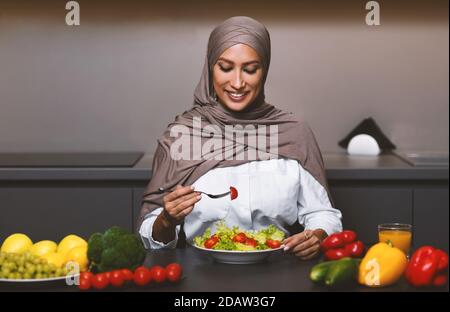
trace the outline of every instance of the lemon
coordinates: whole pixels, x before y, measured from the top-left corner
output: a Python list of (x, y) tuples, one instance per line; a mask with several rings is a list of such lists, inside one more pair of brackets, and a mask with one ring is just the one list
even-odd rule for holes
[(46, 259), (49, 264), (52, 264), (58, 268), (61, 268), (65, 262), (65, 260), (64, 256), (58, 253), (54, 252), (49, 252), (42, 256), (43, 259)]
[(86, 247), (87, 249), (87, 243), (85, 240), (78, 236), (72, 234), (63, 238), (59, 244), (57, 249), (57, 253), (59, 253), (66, 257), (68, 252), (75, 247)]
[(70, 250), (67, 254), (65, 258), (65, 263), (72, 261), (77, 262), (80, 268), (80, 271), (83, 272), (87, 270), (88, 266), (87, 247), (81, 246), (77, 247), (75, 247)]
[(42, 257), (44, 255), (51, 252), (56, 252), (57, 246), (58, 245), (54, 242), (49, 240), (44, 240), (36, 243), (31, 247), (30, 251), (33, 255)]
[(29, 237), (24, 234), (18, 233), (10, 235), (8, 238), (6, 238), (2, 245), (0, 250), (1, 252), (10, 253), (16, 253), (20, 254), (24, 253), (30, 249), (33, 244), (33, 243)]

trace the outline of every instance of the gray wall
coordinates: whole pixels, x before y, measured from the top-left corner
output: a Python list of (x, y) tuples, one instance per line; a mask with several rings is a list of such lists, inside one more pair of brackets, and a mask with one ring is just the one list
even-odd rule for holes
[(27, 151), (106, 151), (135, 150), (153, 152), (155, 140), (174, 116), (191, 107), (193, 90), (198, 81), (205, 54), (208, 36), (213, 27), (222, 20), (232, 15), (250, 15), (262, 21), (270, 31), (272, 40), (272, 62), (266, 87), (267, 101), (298, 114), (310, 122), (323, 151), (338, 151), (337, 141), (344, 136), (363, 118), (372, 116), (401, 149), (421, 149), (448, 150), (449, 134), (449, 46), (448, 1), (381, 1), (381, 26), (369, 27), (364, 22), (364, 1), (347, 1), (345, 5), (334, 1), (208, 1), (172, 1), (166, 4), (162, 1), (81, 1), (81, 27), (65, 26), (65, 1), (48, 1), (0, 0), (0, 152)]

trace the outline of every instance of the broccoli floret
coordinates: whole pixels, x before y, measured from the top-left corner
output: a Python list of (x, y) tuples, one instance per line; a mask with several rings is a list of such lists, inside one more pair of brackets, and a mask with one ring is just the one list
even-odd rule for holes
[(114, 249), (121, 251), (121, 256), (118, 261), (124, 266), (133, 270), (143, 263), (146, 253), (141, 241), (133, 234), (127, 234), (120, 237)]
[[(97, 233), (93, 235), (89, 241), (88, 254), (89, 259), (92, 261), (94, 266), (99, 272), (103, 272), (126, 268), (131, 270), (135, 269), (143, 263), (146, 253), (145, 249), (141, 241), (137, 236), (126, 231), (118, 227), (112, 227), (102, 235)], [(89, 256), (89, 250), (92, 246), (91, 256)]]
[(95, 233), (93, 234), (92, 234), (88, 241), (88, 249), (87, 254), (89, 261), (96, 263), (99, 263), (101, 259), (101, 256), (103, 248), (103, 235), (100, 233)]
[(103, 235), (103, 239), (104, 247), (107, 248), (114, 246), (114, 245), (117, 241), (119, 237), (128, 233), (127, 231), (117, 226), (114, 226), (105, 231)]
[(102, 261), (98, 264), (98, 268), (100, 272), (113, 271), (111, 270), (122, 268), (127, 268), (126, 263), (124, 263), (124, 259), (125, 259), (118, 249), (113, 248), (109, 248), (104, 250), (103, 251), (101, 257)]

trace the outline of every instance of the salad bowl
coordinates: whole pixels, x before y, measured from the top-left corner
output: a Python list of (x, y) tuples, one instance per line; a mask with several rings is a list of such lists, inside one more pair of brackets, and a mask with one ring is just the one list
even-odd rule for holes
[(212, 235), (212, 228), (207, 228), (203, 235), (196, 236), (190, 244), (199, 251), (211, 257), (218, 262), (232, 264), (250, 264), (265, 261), (271, 255), (282, 252), (282, 244), (285, 234), (272, 224), (265, 228), (260, 229), (256, 231), (248, 231), (241, 229), (237, 226), (228, 227), (223, 220), (215, 223), (216, 232)]
[(192, 246), (201, 252), (209, 256), (216, 261), (220, 263), (233, 264), (251, 264), (263, 262), (267, 260), (269, 256), (276, 254), (282, 253), (282, 247), (274, 248), (276, 249), (257, 250), (242, 251), (232, 250), (221, 250), (209, 249), (197, 246), (193, 243)]

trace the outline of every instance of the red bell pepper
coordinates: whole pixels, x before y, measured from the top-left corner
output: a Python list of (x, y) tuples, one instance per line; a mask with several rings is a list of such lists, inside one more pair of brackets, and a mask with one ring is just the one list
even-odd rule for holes
[(348, 252), (343, 248), (338, 248), (336, 249), (330, 249), (324, 252), (324, 255), (327, 260), (338, 260), (345, 257), (349, 257), (350, 256)]
[(345, 243), (344, 242), (341, 235), (340, 234), (342, 233), (334, 233), (326, 238), (322, 243), (322, 249), (325, 251), (330, 249), (334, 249), (343, 247)]
[(347, 244), (351, 243), (355, 241), (357, 236), (355, 232), (354, 231), (346, 230), (342, 232), (341, 231), (340, 235), (343, 241)]
[(407, 281), (412, 285), (417, 287), (430, 286), (441, 286), (447, 284), (447, 275), (445, 271), (448, 267), (448, 255), (443, 251), (430, 246), (423, 246), (415, 251), (411, 258), (405, 273)]
[(344, 248), (345, 252), (351, 257), (361, 257), (363, 254), (365, 248), (363, 243), (360, 241), (356, 241), (346, 245)]
[(345, 230), (345, 231), (333, 234), (329, 236), (322, 242), (321, 247), (324, 254), (326, 260), (338, 260), (345, 257), (361, 257), (365, 249), (364, 244), (360, 241), (356, 240), (357, 236), (355, 232), (349, 230)]

